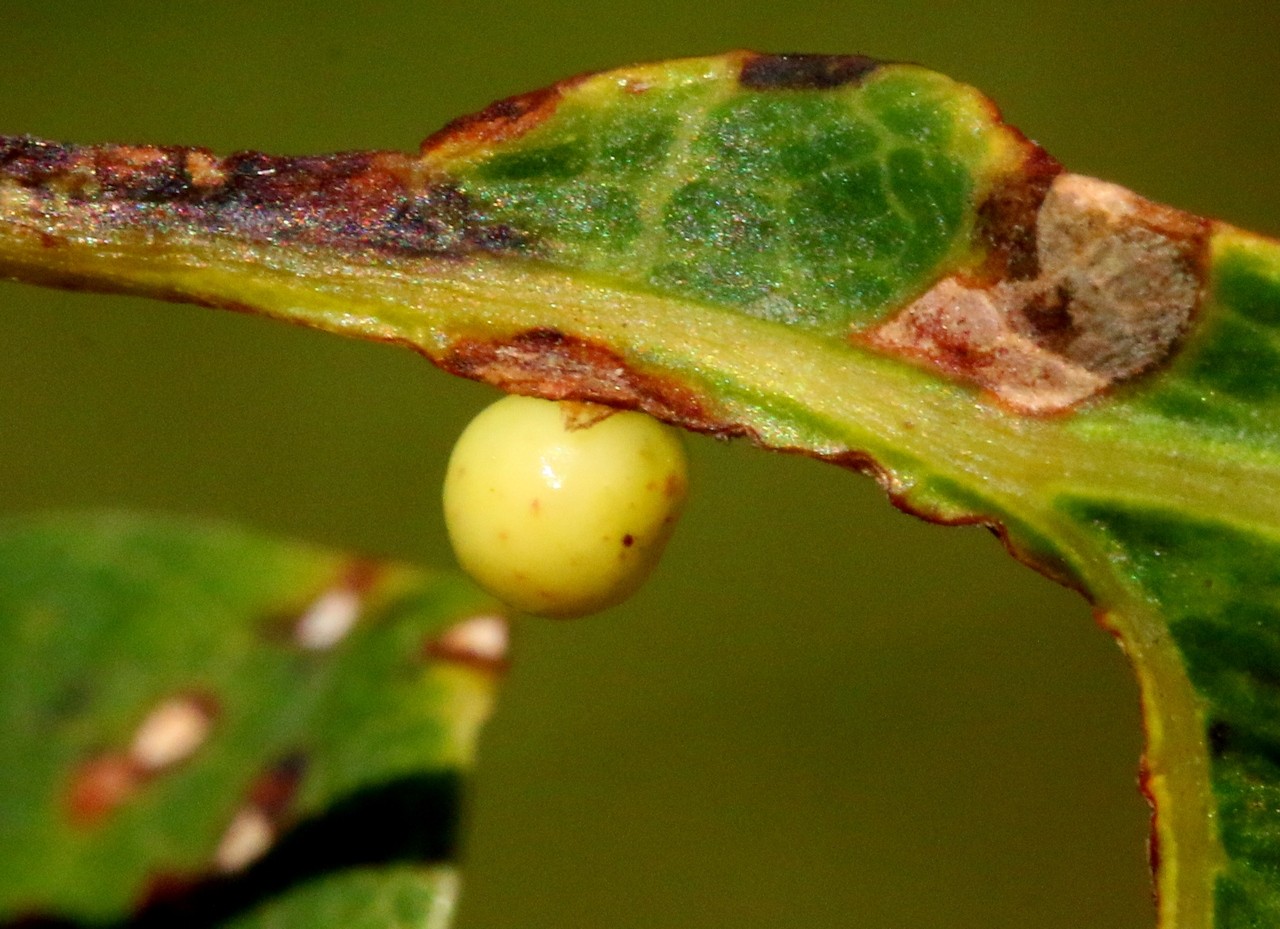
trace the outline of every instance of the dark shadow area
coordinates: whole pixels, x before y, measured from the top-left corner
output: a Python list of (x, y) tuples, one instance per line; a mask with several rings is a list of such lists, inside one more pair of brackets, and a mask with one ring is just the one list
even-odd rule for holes
[(84, 923), (54, 915), (31, 915), (0, 924), (5, 929), (210, 929), (294, 887), (321, 876), (354, 867), (402, 862), (432, 863), (449, 859), (456, 847), (462, 783), (455, 773), (444, 772), (407, 777), (346, 797), (320, 817), (299, 823), (279, 840), (269, 853), (248, 869), (235, 875), (201, 878), (162, 878), (152, 884), (150, 901), (133, 918), (111, 923)]

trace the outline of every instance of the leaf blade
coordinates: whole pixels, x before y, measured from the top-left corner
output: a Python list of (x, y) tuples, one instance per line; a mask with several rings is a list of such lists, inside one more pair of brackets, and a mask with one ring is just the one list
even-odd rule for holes
[[(228, 527), (114, 516), (8, 521), (0, 532), (0, 611), (6, 643), (0, 722), (7, 751), (0, 819), (9, 861), (0, 878), (0, 914), (53, 913), (87, 919), (118, 919), (181, 888), (215, 908), (238, 905), (244, 893), (270, 894), (304, 875), (367, 860), (446, 860), (453, 852), (461, 780), (471, 763), (475, 734), (491, 703), (493, 673), (438, 645), (469, 619), (496, 622), (493, 602), (456, 578), (434, 577), (399, 565), (380, 566), (311, 547), (281, 544)], [(414, 829), (393, 826), (406, 809), (418, 810)]]

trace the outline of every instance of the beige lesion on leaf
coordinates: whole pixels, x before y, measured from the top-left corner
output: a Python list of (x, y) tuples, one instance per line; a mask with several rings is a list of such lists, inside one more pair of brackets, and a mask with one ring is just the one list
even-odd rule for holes
[(990, 281), (956, 275), (946, 277), (891, 318), (854, 338), (882, 351), (910, 358), (985, 389), (1004, 405), (1020, 413), (1047, 414), (1068, 410), (1120, 381), (1157, 367), (1171, 355), (1194, 317), (1203, 289), (1207, 221), (1144, 199), (1120, 187), (1081, 175), (1061, 174), (1053, 181), (1035, 220), (1035, 274), (1024, 278)]

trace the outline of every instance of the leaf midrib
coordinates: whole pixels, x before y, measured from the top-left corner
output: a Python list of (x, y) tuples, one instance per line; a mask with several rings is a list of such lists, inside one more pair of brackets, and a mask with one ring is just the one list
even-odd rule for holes
[[(1197, 440), (1191, 428), (1180, 436), (1176, 451), (1138, 439), (1139, 431), (1095, 422), (1086, 429), (1065, 428), (1062, 419), (1036, 419), (1007, 412), (969, 388), (851, 344), (742, 315), (732, 310), (620, 288), (610, 281), (562, 272), (530, 262), (496, 261), (444, 262), (421, 259), (392, 264), (370, 262), (320, 249), (293, 248), (285, 258), (278, 249), (208, 235), (168, 242), (162, 252), (143, 236), (122, 232), (115, 242), (69, 240), (58, 272), (89, 287), (256, 309), (277, 317), (353, 336), (410, 343), (436, 358), (460, 335), (500, 340), (528, 329), (550, 327), (620, 349), (641, 365), (703, 385), (713, 404), (725, 394), (715, 385), (730, 384), (737, 398), (724, 402), (726, 418), (750, 427), (763, 445), (826, 455), (855, 450), (877, 455), (911, 495), (910, 460), (960, 483), (998, 507), (1025, 517), (1049, 509), (1056, 494), (1076, 487), (1096, 496), (1155, 501), (1264, 532), (1280, 534), (1280, 499), (1266, 490), (1280, 481), (1280, 455), (1254, 448), (1242, 459), (1239, 447)], [(22, 277), (23, 256), (0, 228), (0, 272)], [(49, 255), (36, 255), (30, 263), (47, 268)]]

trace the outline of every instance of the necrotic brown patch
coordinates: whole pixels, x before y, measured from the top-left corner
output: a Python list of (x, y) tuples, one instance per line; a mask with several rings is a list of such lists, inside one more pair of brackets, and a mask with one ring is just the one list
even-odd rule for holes
[(315, 245), (350, 253), (379, 253), (400, 256), (464, 257), (477, 253), (525, 252), (530, 243), (528, 235), (508, 225), (487, 221), (456, 186), (425, 171), (417, 159), (397, 152), (349, 152), (323, 156), (277, 157), (246, 151), (220, 159), (201, 148), (140, 146), (69, 146), (27, 138), (0, 137), (0, 191), (7, 185), (22, 190), (32, 217), (63, 215), (72, 203), (86, 234), (123, 229), (153, 233), (159, 239), (198, 234), (224, 235), (252, 243)]
[[(1203, 281), (1207, 224), (1203, 219), (1145, 200), (1117, 186), (1076, 175), (1063, 175), (1053, 186), (1039, 217), (1037, 238), (1042, 282), (1030, 297), (1054, 291), (1070, 321), (1070, 338), (1056, 338), (1055, 351), (1067, 360), (1112, 381), (1130, 377), (1163, 360), (1186, 329), (1199, 302)], [(1027, 299), (1012, 318), (1015, 327), (1036, 339), (1037, 331), (1025, 312)]]
[(307, 768), (306, 757), (300, 753), (285, 757), (267, 769), (252, 782), (245, 802), (236, 812), (227, 826), (214, 853), (213, 868), (215, 872), (227, 874), (241, 871), (266, 854), (283, 830), (283, 826)]
[(133, 795), (143, 780), (143, 775), (131, 758), (123, 753), (111, 753), (97, 756), (85, 762), (74, 772), (66, 798), (69, 816), (73, 824), (82, 827), (95, 826)]
[(1034, 343), (1011, 327), (1009, 295), (999, 287), (971, 286), (952, 278), (946, 278), (902, 312), (872, 332), (867, 340), (875, 347), (922, 361), (944, 373), (985, 387), (1007, 404), (1025, 412), (1048, 412), (1064, 408), (1103, 388), (1107, 382)]
[(531, 329), (505, 340), (460, 339), (435, 362), (452, 374), (490, 383), (508, 392), (535, 395), (550, 399), (588, 401), (621, 408), (642, 410), (660, 419), (692, 430), (726, 436), (747, 434), (743, 427), (716, 416), (693, 389), (677, 380), (638, 371), (616, 352), (595, 343), (550, 329)]
[(301, 753), (295, 753), (282, 758), (259, 775), (250, 786), (248, 801), (250, 805), (262, 810), (273, 820), (280, 820), (286, 815), (307, 770), (307, 757)]
[[(995, 279), (1031, 279), (1038, 274), (1036, 231), (1038, 214), (1054, 180), (1062, 171), (1060, 163), (1041, 148), (1028, 140), (1024, 140), (1024, 157), (1019, 169), (1002, 178), (987, 195), (977, 210), (975, 236), (988, 255), (987, 272)], [(993, 118), (999, 120), (998, 112)]]
[[(1008, 406), (1025, 414), (1063, 412), (1119, 381), (1145, 372), (1167, 359), (1189, 325), (1201, 298), (1207, 225), (1204, 220), (1149, 202), (1119, 187), (1079, 175), (1061, 174), (1054, 180), (1033, 220), (1016, 219), (1019, 208), (1004, 209), (1004, 220), (992, 227), (1005, 229), (1004, 238), (988, 244), (1009, 244), (1004, 259), (1009, 277), (993, 282), (946, 277), (891, 319), (859, 337), (878, 349), (911, 358), (983, 387)], [(1020, 254), (1019, 240), (1034, 228), (1034, 266)]]
[(742, 66), (738, 80), (742, 86), (754, 90), (814, 90), (829, 89), (859, 82), (881, 66), (881, 62), (866, 56), (851, 55), (781, 54), (757, 54), (747, 59)]
[(0, 175), (24, 186), (37, 186), (65, 173), (74, 160), (75, 146), (38, 139), (28, 136), (12, 137), (0, 137)]
[(195, 189), (187, 168), (189, 156), (195, 152), (187, 149), (144, 146), (123, 146), (96, 149), (93, 161), (94, 177), (99, 190), (110, 197), (141, 202), (161, 202), (186, 197)]
[(420, 154), (425, 157), (437, 156), (447, 158), (460, 152), (497, 145), (520, 137), (543, 122), (552, 115), (566, 93), (599, 72), (585, 72), (560, 81), (552, 86), (502, 99), (477, 112), (453, 120), (424, 140), (421, 145)]
[(101, 752), (79, 764), (71, 775), (66, 795), (66, 803), (71, 822), (82, 827), (95, 826), (157, 778), (193, 756), (207, 741), (219, 711), (217, 701), (202, 693), (177, 694), (159, 702), (141, 719), (126, 750)]

